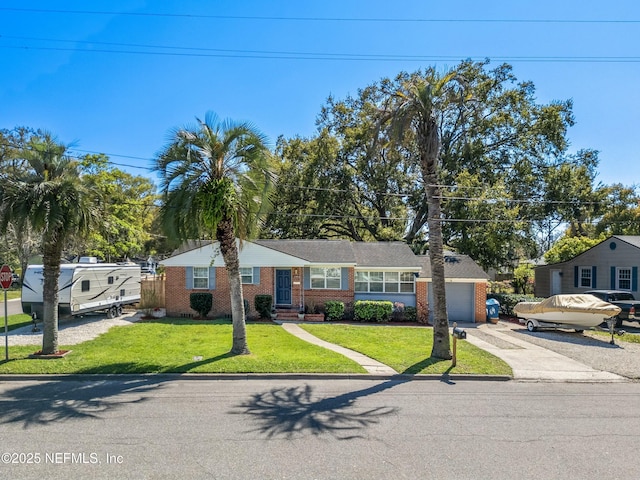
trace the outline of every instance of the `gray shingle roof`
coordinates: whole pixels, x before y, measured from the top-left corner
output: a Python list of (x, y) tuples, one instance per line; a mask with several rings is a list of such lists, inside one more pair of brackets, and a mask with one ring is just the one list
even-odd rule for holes
[(255, 240), (253, 243), (293, 256), (315, 263), (327, 263), (350, 264), (356, 263), (349, 241), (345, 240), (289, 240), (275, 239), (273, 240)]
[(400, 242), (353, 242), (346, 240), (288, 240), (257, 240), (253, 243), (284, 253), (298, 257), (313, 263), (342, 264), (353, 264), (359, 267), (378, 267), (383, 268), (387, 267), (408, 268), (414, 267), (419, 270), (420, 263), (407, 244)]
[[(479, 265), (468, 256), (452, 252), (444, 251), (445, 263), (445, 278), (476, 279), (481, 279), (488, 280), (489, 276), (482, 269)], [(419, 256), (422, 266), (422, 270), (420, 274), (420, 278), (431, 278), (431, 268), (429, 256)]]
[(408, 268), (415, 267), (417, 270), (421, 265), (419, 259), (407, 244), (402, 242), (352, 242), (351, 246), (354, 252), (356, 263), (359, 267), (379, 267), (383, 268), (388, 267)]

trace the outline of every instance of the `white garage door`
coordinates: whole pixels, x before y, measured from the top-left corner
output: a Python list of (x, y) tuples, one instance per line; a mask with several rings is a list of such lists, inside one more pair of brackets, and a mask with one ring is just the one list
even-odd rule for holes
[[(449, 322), (475, 322), (474, 289), (474, 283), (446, 283), (446, 295), (448, 316)], [(429, 298), (429, 316), (432, 321), (433, 318), (432, 304), (433, 306), (432, 286), (431, 281), (428, 286)]]

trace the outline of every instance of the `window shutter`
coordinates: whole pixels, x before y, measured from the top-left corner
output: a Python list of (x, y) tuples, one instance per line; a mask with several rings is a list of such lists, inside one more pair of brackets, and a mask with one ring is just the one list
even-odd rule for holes
[(216, 268), (214, 267), (209, 267), (209, 289), (213, 291), (216, 287)]
[(186, 276), (186, 289), (189, 289), (187, 290), (193, 289), (193, 267), (187, 267), (185, 268)]
[(347, 267), (342, 267), (341, 272), (341, 290), (349, 290), (349, 275), (348, 277), (349, 268)]
[(632, 267), (632, 291), (637, 291), (638, 289), (638, 267)]
[(253, 267), (253, 284), (260, 284), (260, 267)]
[(578, 266), (574, 266), (574, 287), (577, 288), (578, 288), (579, 284), (579, 268)]
[(610, 270), (610, 288), (613, 290), (617, 289), (616, 288), (616, 267), (614, 266), (612, 266)]
[(310, 281), (310, 267), (304, 267), (303, 274), (303, 281), (304, 285), (303, 285), (305, 290), (309, 290), (311, 282)]
[(596, 289), (597, 287), (597, 268), (598, 267), (594, 266), (592, 268), (592, 287), (590, 288)]

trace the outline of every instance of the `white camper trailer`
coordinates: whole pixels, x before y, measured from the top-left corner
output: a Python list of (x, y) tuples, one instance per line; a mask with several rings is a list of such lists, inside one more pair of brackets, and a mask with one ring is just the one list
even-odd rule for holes
[[(138, 303), (140, 299), (141, 285), (141, 270), (139, 265), (133, 264), (98, 263), (94, 257), (82, 257), (79, 263), (62, 264), (60, 268), (59, 285), (59, 314), (76, 316), (91, 312), (104, 311), (111, 318), (121, 315), (123, 306)], [(22, 304), (23, 312), (30, 314), (36, 313), (38, 319), (43, 317), (43, 265), (29, 265), (25, 273), (22, 288)]]

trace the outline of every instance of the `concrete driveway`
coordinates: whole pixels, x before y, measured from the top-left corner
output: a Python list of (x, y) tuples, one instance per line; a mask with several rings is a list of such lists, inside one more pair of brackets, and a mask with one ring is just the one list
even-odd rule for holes
[(467, 341), (501, 358), (511, 366), (516, 380), (531, 381), (615, 382), (627, 381), (640, 378), (640, 345), (617, 341), (615, 345), (610, 345), (608, 337), (595, 337), (586, 332), (582, 334), (565, 331), (548, 331), (528, 332), (524, 326), (501, 321), (497, 324), (472, 324), (463, 326), (467, 329)]

